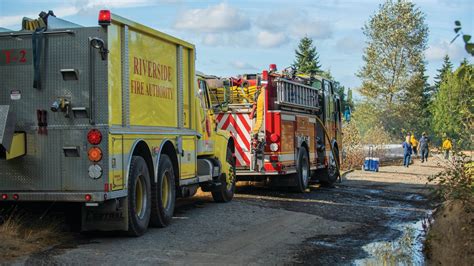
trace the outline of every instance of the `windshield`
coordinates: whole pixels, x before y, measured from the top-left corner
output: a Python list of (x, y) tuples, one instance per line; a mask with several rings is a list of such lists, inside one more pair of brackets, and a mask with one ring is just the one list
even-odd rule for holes
[(322, 82), (319, 80), (314, 80), (311, 86), (314, 88), (318, 89), (319, 91), (322, 87)]

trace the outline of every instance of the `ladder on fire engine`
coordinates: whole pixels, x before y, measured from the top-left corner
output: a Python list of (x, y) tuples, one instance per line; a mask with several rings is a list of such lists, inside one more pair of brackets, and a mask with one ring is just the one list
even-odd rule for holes
[(320, 103), (321, 91), (313, 87), (282, 78), (276, 79), (277, 94), (275, 103), (282, 107), (286, 107), (306, 110), (313, 111), (320, 111)]

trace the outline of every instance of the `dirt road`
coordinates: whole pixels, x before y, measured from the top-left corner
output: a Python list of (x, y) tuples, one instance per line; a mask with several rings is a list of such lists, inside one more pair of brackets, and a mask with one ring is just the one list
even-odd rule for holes
[(295, 263), (332, 265), (337, 264), (364, 264), (378, 261), (388, 254), (396, 255), (387, 259), (415, 263), (423, 261), (419, 245), (422, 235), (419, 229), (420, 221), (428, 215), (433, 206), (427, 198), (426, 176), (439, 170), (434, 163), (424, 164), (415, 161), (415, 166), (408, 168), (397, 166), (382, 167), (379, 173), (355, 171), (347, 175), (336, 188), (323, 188), (313, 187), (309, 193), (299, 194), (279, 190), (241, 186), (234, 201), (227, 204), (215, 204), (209, 196), (203, 194), (179, 203), (173, 223), (165, 229), (150, 229), (146, 235), (139, 238), (117, 237), (105, 235), (77, 236), (74, 241), (19, 259), (14, 263), (27, 265), (48, 264), (135, 264), (139, 265), (160, 263), (169, 264), (274, 264)]

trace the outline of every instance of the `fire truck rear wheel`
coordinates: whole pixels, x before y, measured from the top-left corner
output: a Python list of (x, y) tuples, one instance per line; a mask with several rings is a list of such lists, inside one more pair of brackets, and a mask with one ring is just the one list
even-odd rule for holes
[(139, 156), (133, 156), (130, 167), (130, 172), (128, 180), (128, 215), (129, 225), (128, 234), (132, 236), (140, 236), (145, 233), (149, 225), (151, 209), (151, 196), (149, 172), (145, 160)]
[(297, 163), (297, 172), (295, 176), (296, 181), (296, 185), (295, 190), (297, 192), (303, 193), (307, 189), (309, 185), (309, 181), (311, 177), (309, 162), (308, 153), (305, 147), (301, 147), (298, 152)]
[(157, 227), (165, 227), (170, 224), (174, 213), (176, 194), (175, 180), (175, 176), (171, 160), (168, 155), (162, 154), (159, 161), (157, 182), (152, 184), (152, 198), (151, 221), (151, 225)]
[(319, 178), (321, 185), (325, 186), (326, 187), (334, 187), (334, 184), (337, 180), (339, 176), (339, 172), (337, 167), (339, 164), (339, 152), (337, 148), (335, 146), (334, 151), (336, 157), (335, 159), (332, 153), (330, 155), (328, 168), (323, 170), (322, 176)]
[(215, 202), (222, 203), (231, 201), (233, 197), (235, 192), (236, 180), (236, 162), (231, 149), (228, 146), (227, 150), (226, 161), (229, 165), (229, 169), (228, 173), (221, 173), (221, 186), (216, 191), (212, 191), (212, 196)]

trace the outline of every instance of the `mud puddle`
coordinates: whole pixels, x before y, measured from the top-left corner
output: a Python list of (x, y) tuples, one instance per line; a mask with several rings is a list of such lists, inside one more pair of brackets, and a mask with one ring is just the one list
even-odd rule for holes
[(401, 232), (401, 236), (391, 241), (379, 241), (370, 243), (363, 246), (362, 249), (369, 255), (366, 258), (355, 260), (353, 264), (358, 265), (424, 265), (425, 259), (423, 252), (423, 245), (425, 238), (425, 231), (423, 227), (424, 220), (420, 220), (416, 222), (396, 224), (390, 227)]

